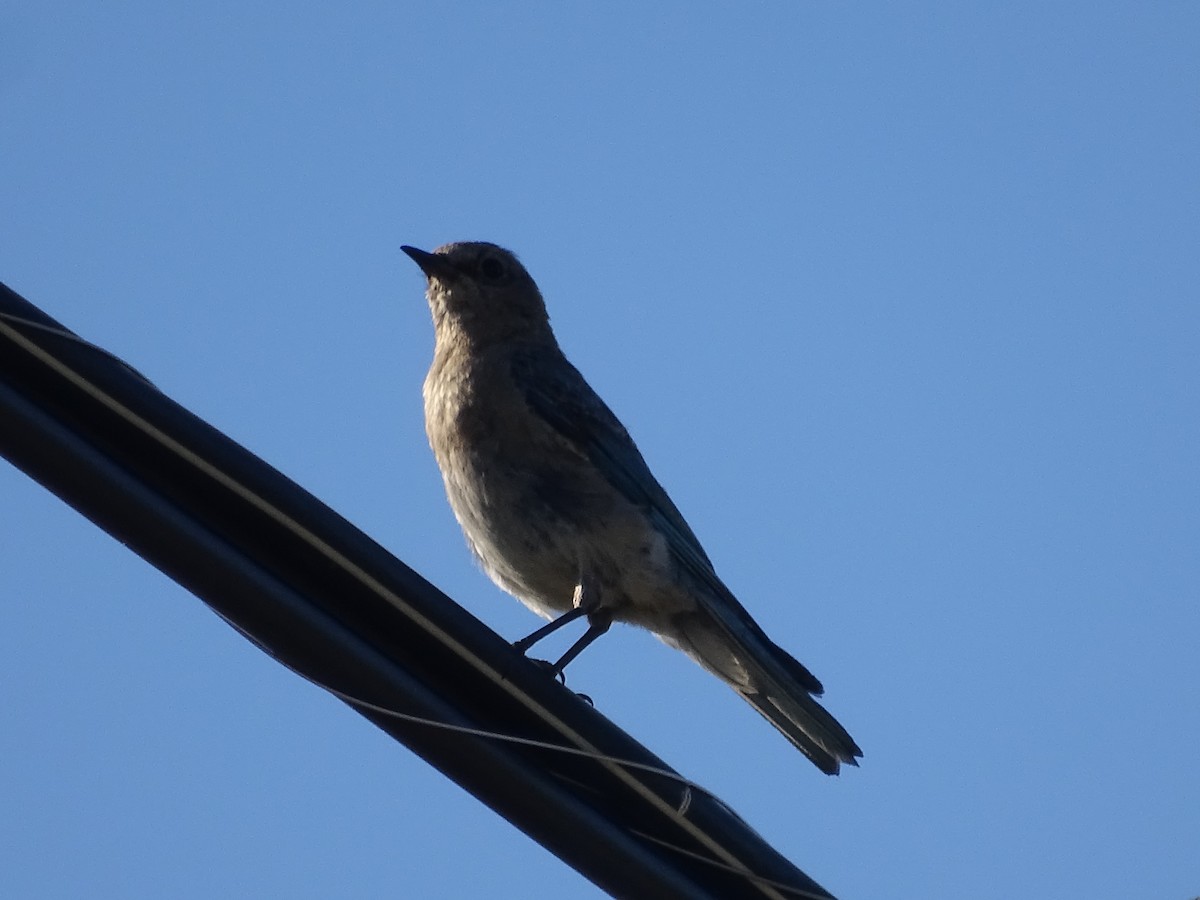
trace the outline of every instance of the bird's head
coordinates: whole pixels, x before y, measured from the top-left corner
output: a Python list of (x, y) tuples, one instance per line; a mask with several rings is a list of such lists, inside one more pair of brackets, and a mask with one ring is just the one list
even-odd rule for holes
[(427, 295), (439, 341), (463, 338), (483, 342), (525, 337), (539, 339), (550, 333), (545, 304), (536, 284), (514, 254), (494, 244), (483, 242), (460, 242), (443, 245), (431, 253), (409, 246), (400, 248), (422, 269), (428, 280)]

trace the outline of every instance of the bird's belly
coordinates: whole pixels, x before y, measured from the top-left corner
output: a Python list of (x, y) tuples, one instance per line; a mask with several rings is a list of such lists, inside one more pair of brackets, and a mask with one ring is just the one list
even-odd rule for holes
[[(494, 458), (489, 471), (469, 467), (453, 467), (445, 482), (451, 506), (484, 570), (496, 584), (548, 619), (573, 608), (576, 586), (582, 582), (616, 618), (659, 631), (658, 623), (694, 607), (694, 601), (678, 586), (666, 540), (639, 509), (608, 491), (589, 491), (589, 485), (576, 483), (564, 489), (561, 479), (527, 471), (496, 473)], [(550, 492), (546, 483), (553, 482), (558, 490)]]

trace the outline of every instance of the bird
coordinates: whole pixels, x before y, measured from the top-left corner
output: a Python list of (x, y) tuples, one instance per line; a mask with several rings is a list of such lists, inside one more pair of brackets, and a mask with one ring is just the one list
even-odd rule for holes
[(586, 617), (588, 630), (550, 669), (557, 674), (615, 621), (643, 627), (729, 685), (824, 773), (836, 775), (842, 764), (857, 766), (862, 752), (845, 728), (815, 700), (824, 686), (805, 666), (771, 640), (720, 578), (690, 526), (649, 468), (626, 429), (559, 348), (540, 289), (513, 252), (488, 242), (455, 242), (428, 252), (406, 244), (401, 248), (423, 271), (435, 335), (433, 360), (423, 386), (426, 431), (454, 513), (478, 562), (495, 584), (550, 622), (513, 645), (522, 652), (569, 622)]

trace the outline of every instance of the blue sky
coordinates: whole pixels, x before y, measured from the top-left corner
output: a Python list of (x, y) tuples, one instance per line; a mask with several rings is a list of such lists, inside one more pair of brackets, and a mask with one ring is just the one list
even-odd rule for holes
[[(523, 636), (537, 621), (474, 568), (450, 513), (422, 431), (420, 386), (433, 344), (420, 274), (397, 247), (486, 238), (517, 250), (543, 289), (563, 347), (625, 422), (727, 581), (767, 630), (826, 681), (828, 704), (866, 751), (861, 770), (825, 779), (726, 688), (645, 634), (618, 628), (571, 667), (571, 686), (685, 774), (716, 791), (782, 852), (840, 897), (1189, 897), (1200, 893), (1200, 653), (1200, 415), (1200, 115), (1200, 7), (1193, 3), (841, 4), (356, 4), (105, 4), (46, 2), (8, 7), (0, 69), (0, 278), (82, 335), (120, 354), (176, 399), (314, 492), (504, 635)], [(0, 464), (3, 723), (0, 736), (0, 895), (34, 897), (597, 896), (591, 885), (342, 705), (261, 655), (189, 595), (7, 464)]]

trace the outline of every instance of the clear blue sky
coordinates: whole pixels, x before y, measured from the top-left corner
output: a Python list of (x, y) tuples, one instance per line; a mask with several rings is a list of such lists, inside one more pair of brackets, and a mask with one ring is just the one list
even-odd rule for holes
[[(861, 770), (826, 779), (725, 687), (645, 634), (618, 628), (573, 666), (570, 682), (624, 729), (723, 798), (801, 867), (841, 897), (1181, 899), (1200, 894), (1200, 8), (1192, 2), (941, 4), (413, 4), (79, 3), (50, 1), (7, 8), (0, 68), (0, 277), (73, 329), (122, 355), (171, 395), (315, 493), (509, 638), (538, 623), (472, 566), (424, 439), (419, 389), (433, 344), (420, 274), (397, 247), (486, 238), (516, 249), (543, 287), (563, 346), (629, 427), (725, 578), (770, 633), (826, 681), (828, 703), (866, 751)], [(335, 700), (270, 661), (182, 590), (4, 462), (0, 464), (0, 684), (0, 895), (15, 897), (595, 897), (590, 884)]]

